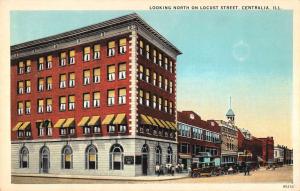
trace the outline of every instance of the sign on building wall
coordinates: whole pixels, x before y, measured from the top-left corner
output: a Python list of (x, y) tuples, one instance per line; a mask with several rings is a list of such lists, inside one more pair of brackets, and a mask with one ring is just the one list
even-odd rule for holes
[(134, 156), (126, 156), (125, 155), (124, 160), (125, 165), (133, 165), (134, 163)]

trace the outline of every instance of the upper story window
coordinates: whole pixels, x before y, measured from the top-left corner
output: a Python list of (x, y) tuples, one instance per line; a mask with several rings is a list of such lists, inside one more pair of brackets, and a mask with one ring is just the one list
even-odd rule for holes
[(64, 96), (62, 96), (58, 99), (60, 100), (59, 102), (60, 108), (59, 106), (60, 111), (65, 111), (66, 109), (66, 97)]
[(52, 68), (52, 57), (50, 54), (48, 57), (47, 55), (47, 59), (46, 68), (48, 69)]
[(108, 55), (109, 57), (114, 56), (115, 56), (115, 41), (110, 41), (108, 44)]
[(71, 50), (70, 52), (69, 50), (69, 64), (75, 64), (75, 50)]
[(191, 127), (187, 125), (180, 124), (179, 127), (179, 135), (183, 136), (184, 137), (191, 137)]
[(121, 88), (123, 89), (119, 89), (119, 104), (125, 104), (126, 102), (126, 88)]
[(25, 67), (24, 66), (24, 62), (22, 61), (21, 60), (18, 64), (18, 74), (23, 74), (24, 72)]
[(159, 111), (163, 110), (162, 109), (162, 99), (163, 98), (159, 97), (158, 102), (159, 105), (158, 106)]
[(157, 96), (155, 95), (153, 95), (152, 100), (153, 108), (156, 109), (157, 105)]
[(30, 114), (31, 112), (31, 102), (29, 101), (25, 101), (25, 108), (26, 106), (25, 110), (25, 114)]
[(60, 74), (60, 86), (58, 87), (62, 88), (66, 88), (66, 74)]
[(38, 61), (38, 70), (40, 71), (44, 69), (44, 57), (40, 57)]
[(139, 104), (142, 105), (143, 105), (144, 101), (144, 91), (140, 89), (139, 92)]
[(24, 92), (24, 82), (22, 81), (18, 81), (18, 94), (23, 94)]
[(74, 87), (75, 85), (75, 73), (73, 72), (71, 73), (69, 73), (69, 87)]
[(108, 90), (108, 106), (114, 105), (115, 103), (115, 90)]
[(145, 102), (147, 107), (148, 106), (149, 108), (150, 104), (150, 92), (146, 92), (145, 97), (146, 97)]
[(44, 111), (44, 100), (43, 99), (39, 99), (38, 102), (38, 109), (37, 107), (38, 113), (43, 113)]
[(147, 83), (150, 83), (150, 69), (148, 68), (146, 68), (146, 72), (145, 79)]
[(167, 91), (168, 91), (168, 79), (165, 78), (164, 82), (165, 80), (164, 86), (164, 90)]
[(100, 107), (100, 92), (94, 92), (93, 95), (93, 106), (96, 107)]
[(140, 40), (139, 43), (139, 54), (142, 55), (143, 55), (144, 44), (142, 40)]
[(62, 52), (61, 54), (60, 52), (60, 66), (65, 66), (67, 63), (66, 56), (66, 52)]
[(153, 61), (156, 65), (157, 63), (157, 52), (154, 48), (153, 50)]
[(173, 63), (170, 59), (169, 66), (169, 70), (172, 74), (173, 72)]
[(167, 112), (168, 112), (168, 100), (166, 98), (164, 101), (164, 111)]
[(164, 64), (165, 70), (168, 70), (169, 66), (168, 68), (168, 59), (169, 58), (165, 57), (165, 61)]
[(159, 59), (158, 57), (159, 61), (158, 59), (159, 66), (162, 66), (162, 55), (163, 54), (159, 53)]
[(173, 82), (171, 80), (169, 83), (169, 92), (172, 93), (173, 93)]
[(90, 59), (91, 48), (89, 47), (84, 47), (83, 56), (83, 61), (89, 61)]
[(157, 84), (157, 73), (155, 72), (153, 72), (152, 77), (152, 82), (155, 87)]
[(173, 102), (169, 102), (169, 113), (172, 114), (173, 114)]
[(31, 60), (27, 60), (26, 63), (25, 71), (26, 73), (30, 73), (31, 71)]
[(98, 45), (94, 45), (94, 59), (100, 59), (100, 55), (101, 57), (100, 52), (100, 44), (96, 44)]
[(119, 73), (119, 79), (125, 79), (126, 77), (126, 63), (122, 63), (120, 64), (119, 65), (119, 69), (118, 67)]
[(46, 112), (52, 112), (52, 99), (51, 98), (47, 98), (46, 101)]
[(162, 76), (160, 74), (159, 77), (158, 84), (159, 88), (162, 88)]
[(75, 108), (75, 96), (74, 95), (70, 95), (68, 98), (68, 109), (70, 110), (74, 110)]
[(115, 79), (115, 65), (111, 65), (109, 66), (108, 67), (108, 71), (107, 69), (108, 73), (108, 81), (114, 81)]
[(126, 52), (127, 39), (125, 38), (121, 39), (119, 41), (119, 53), (121, 54), (125, 54)]
[(25, 81), (26, 85), (26, 93), (30, 93), (31, 91), (31, 81), (29, 80), (27, 80)]
[(52, 77), (50, 76), (46, 78), (46, 86), (47, 90), (51, 90), (52, 88)]
[(18, 115), (22, 115), (23, 113), (24, 105), (23, 107), (23, 102), (18, 102), (17, 106), (18, 105), (17, 111)]
[(84, 70), (83, 73), (83, 84), (86, 85), (90, 84), (90, 70)]
[(100, 83), (100, 71), (101, 73), (100, 68), (94, 68), (93, 71), (93, 82), (96, 83)]
[(86, 108), (90, 108), (90, 94), (88, 93), (84, 93), (83, 96), (83, 107)]
[(143, 65), (139, 65), (139, 76), (140, 80), (144, 80), (144, 69)]
[(150, 59), (150, 47), (147, 43), (146, 48), (146, 58), (149, 59)]
[(38, 78), (38, 91), (40, 92), (44, 90), (44, 79), (42, 78)]

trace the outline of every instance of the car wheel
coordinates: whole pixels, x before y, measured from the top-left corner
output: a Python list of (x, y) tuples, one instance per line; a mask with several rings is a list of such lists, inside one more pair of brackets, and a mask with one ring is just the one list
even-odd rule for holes
[(199, 173), (192, 173), (192, 177), (195, 178), (199, 177), (200, 176)]

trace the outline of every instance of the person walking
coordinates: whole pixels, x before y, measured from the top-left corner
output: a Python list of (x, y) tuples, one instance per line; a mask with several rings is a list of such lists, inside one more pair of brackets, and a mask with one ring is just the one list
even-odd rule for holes
[(171, 167), (171, 172), (172, 176), (174, 176), (175, 170), (175, 168), (173, 164)]
[(245, 164), (244, 169), (244, 176), (246, 176), (247, 172), (247, 164)]
[(247, 173), (247, 175), (250, 175), (250, 166), (248, 165), (246, 165)]
[(160, 165), (159, 167), (158, 162), (155, 167), (155, 171), (158, 177), (160, 174)]

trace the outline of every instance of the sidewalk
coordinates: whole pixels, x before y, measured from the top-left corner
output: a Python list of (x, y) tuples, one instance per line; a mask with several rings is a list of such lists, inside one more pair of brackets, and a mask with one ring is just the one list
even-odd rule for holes
[(132, 177), (116, 176), (95, 176), (75, 175), (66, 175), (46, 174), (12, 174), (12, 176), (25, 177), (32, 177), (51, 178), (60, 178), (79, 179), (83, 179), (102, 180), (113, 180), (132, 181), (157, 181), (170, 180), (187, 178), (188, 177), (188, 173), (183, 173), (177, 174), (177, 172), (174, 176), (168, 175), (163, 175), (159, 176), (155, 175), (141, 176)]

